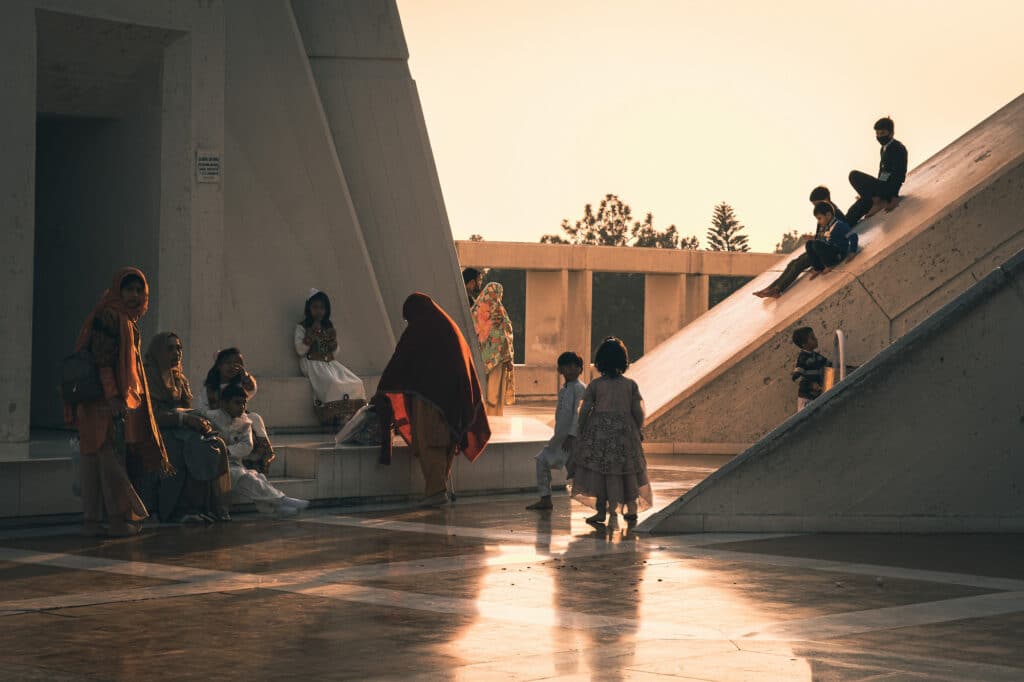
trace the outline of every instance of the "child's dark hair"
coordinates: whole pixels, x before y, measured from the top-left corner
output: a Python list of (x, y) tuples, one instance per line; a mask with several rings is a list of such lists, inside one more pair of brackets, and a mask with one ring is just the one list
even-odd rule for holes
[(466, 267), (462, 272), (464, 284), (468, 284), (468, 283), (477, 279), (481, 274), (479, 270), (471, 267)]
[(307, 299), (304, 310), (304, 319), (303, 324), (305, 328), (311, 328), (314, 322), (311, 312), (311, 307), (314, 302), (320, 302), (324, 305), (325, 313), (323, 320), (321, 322), (321, 328), (326, 329), (334, 328), (330, 319), (331, 313), (331, 306), (329, 297), (326, 293), (318, 291)]
[(874, 130), (884, 130), (894, 134), (894, 124), (893, 120), (889, 117), (883, 117), (876, 121), (873, 127)]
[(821, 201), (814, 204), (813, 213), (815, 216), (833, 214), (835, 213), (835, 209), (830, 202)]
[(819, 185), (812, 190), (809, 196), (809, 200), (814, 203), (831, 200), (829, 188), (823, 185)]
[(220, 399), (222, 404), (237, 397), (242, 397), (248, 399), (248, 395), (244, 388), (239, 384), (231, 384), (224, 388), (221, 394)]
[[(203, 386), (220, 390), (221, 380), (219, 366), (226, 358), (236, 354), (242, 359), (241, 351), (235, 347), (229, 347), (219, 351), (211, 368), (208, 372)], [(241, 380), (240, 375), (230, 382), (240, 384)]]
[(598, 349), (595, 355), (595, 367), (604, 375), (620, 375), (624, 373), (630, 364), (628, 350), (623, 342), (615, 337), (607, 337)]
[(797, 329), (793, 332), (792, 339), (793, 343), (802, 349), (805, 344), (813, 333), (813, 329), (810, 327), (802, 327)]
[(561, 353), (557, 360), (557, 366), (575, 366), (581, 368), (583, 367), (583, 360), (579, 355), (571, 351)]

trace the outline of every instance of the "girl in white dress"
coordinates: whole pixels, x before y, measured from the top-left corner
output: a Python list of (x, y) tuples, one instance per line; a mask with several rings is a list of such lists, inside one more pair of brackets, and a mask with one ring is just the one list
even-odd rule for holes
[(306, 302), (304, 320), (296, 326), (294, 333), (294, 346), (299, 359), (300, 371), (310, 380), (314, 397), (314, 407), (323, 424), (333, 426), (340, 426), (343, 419), (365, 402), (365, 390), (362, 380), (334, 358), (338, 347), (336, 331), (330, 319), (331, 309), (329, 297), (325, 293), (314, 290)]

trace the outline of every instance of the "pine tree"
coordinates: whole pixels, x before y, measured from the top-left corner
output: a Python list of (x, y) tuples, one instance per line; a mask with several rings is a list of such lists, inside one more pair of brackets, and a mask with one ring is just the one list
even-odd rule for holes
[(779, 254), (788, 254), (793, 252), (802, 245), (804, 241), (799, 230), (794, 230), (783, 234), (780, 242), (776, 244), (774, 253)]
[(739, 221), (732, 207), (724, 201), (715, 206), (711, 225), (706, 234), (709, 250), (720, 251), (750, 251), (746, 236), (738, 233), (745, 228)]
[(592, 204), (585, 204), (582, 218), (574, 222), (564, 219), (559, 227), (562, 234), (549, 234), (542, 236), (540, 242), (554, 244), (575, 244), (613, 246), (629, 246), (668, 249), (699, 249), (699, 241), (696, 236), (681, 238), (675, 225), (670, 225), (662, 231), (655, 227), (652, 213), (647, 213), (643, 221), (633, 220), (632, 209), (615, 194), (607, 194), (600, 202), (595, 212)]

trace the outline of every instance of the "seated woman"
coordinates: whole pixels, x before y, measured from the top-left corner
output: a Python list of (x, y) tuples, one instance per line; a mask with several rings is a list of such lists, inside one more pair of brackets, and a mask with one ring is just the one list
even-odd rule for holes
[[(222, 391), (229, 385), (242, 386), (248, 399), (257, 393), (258, 388), (255, 378), (244, 369), (244, 359), (240, 350), (234, 347), (229, 347), (218, 352), (214, 364), (208, 372), (204, 384), (204, 389), (198, 398), (198, 409), (203, 413), (219, 409)], [(248, 417), (252, 422), (254, 441), (252, 452), (245, 459), (245, 465), (265, 474), (269, 472), (269, 466), (275, 456), (264, 421), (257, 413), (247, 412)]]
[(219, 408), (208, 410), (205, 414), (210, 419), (215, 430), (226, 443), (229, 451), (230, 473), (233, 497), (236, 501), (254, 503), (260, 513), (275, 513), (281, 516), (293, 516), (309, 506), (309, 501), (289, 497), (272, 485), (263, 473), (255, 471), (244, 462), (253, 449), (254, 421), (251, 414), (246, 414), (247, 392), (240, 384), (228, 384), (220, 395)]
[(161, 521), (202, 522), (231, 520), (228, 511), (231, 486), (228, 465), (227, 449), (223, 441), (211, 435), (212, 427), (207, 419), (191, 410), (192, 392), (181, 366), (183, 346), (179, 337), (171, 332), (161, 332), (150, 342), (144, 365), (155, 418), (163, 437), (169, 460), (177, 472), (174, 476), (165, 478), (158, 483), (158, 511)]
[(485, 286), (472, 307), (472, 312), (476, 331), (479, 342), (487, 380), (485, 398), (488, 415), (502, 416), (504, 406), (513, 404), (515, 395), (513, 367), (513, 332), (512, 323), (502, 303), (503, 293), (503, 286), (495, 281)]
[(330, 318), (331, 308), (329, 297), (325, 293), (314, 290), (306, 302), (304, 320), (296, 326), (294, 333), (294, 346), (299, 359), (300, 371), (311, 381), (314, 397), (314, 409), (323, 425), (338, 428), (365, 402), (365, 389), (360, 378), (335, 359), (334, 354), (338, 350), (337, 335)]

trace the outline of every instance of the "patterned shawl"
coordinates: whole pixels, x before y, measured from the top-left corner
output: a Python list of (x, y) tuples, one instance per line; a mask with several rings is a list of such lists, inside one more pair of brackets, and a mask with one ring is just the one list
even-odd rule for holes
[(481, 292), (472, 308), (474, 323), (481, 350), (481, 354), (487, 373), (499, 366), (513, 363), (513, 334), (512, 323), (502, 303), (503, 293), (503, 286), (496, 282), (490, 282)]

